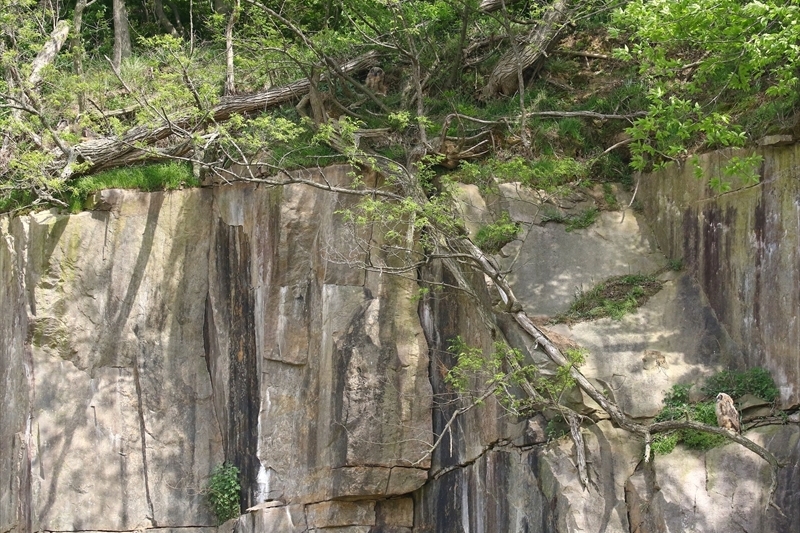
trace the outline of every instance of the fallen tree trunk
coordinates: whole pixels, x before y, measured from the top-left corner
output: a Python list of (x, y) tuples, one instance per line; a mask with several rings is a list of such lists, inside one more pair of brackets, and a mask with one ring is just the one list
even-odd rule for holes
[(540, 23), (533, 28), (524, 39), (524, 46), (516, 53), (513, 48), (500, 58), (481, 93), (481, 98), (485, 100), (501, 95), (510, 96), (519, 89), (518, 70), (521, 66), (523, 71), (529, 74), (536, 74), (548, 52), (554, 45), (562, 34), (563, 29), (576, 8), (577, 3), (573, 0), (556, 0), (545, 12)]
[(53, 61), (56, 56), (65, 42), (69, 33), (70, 25), (68, 21), (64, 20), (60, 20), (51, 34), (49, 39), (32, 63), (31, 73), (28, 78), (28, 83), (33, 87), (37, 86), (42, 80), (42, 70)]
[(519, 2), (519, 0), (482, 0), (478, 7), (478, 11), (484, 13), (489, 13), (500, 10), (505, 6), (506, 7)]
[[(162, 159), (168, 155), (181, 155), (186, 153), (192, 146), (185, 146), (185, 139), (191, 136), (188, 130), (197, 131), (198, 126), (225, 121), (233, 115), (262, 111), (300, 98), (310, 90), (311, 82), (304, 78), (284, 86), (249, 95), (235, 95), (222, 97), (217, 105), (198, 124), (188, 115), (172, 118), (164, 117), (162, 124), (154, 127), (140, 126), (133, 128), (121, 136), (87, 140), (73, 147), (77, 163), (88, 163), (87, 167), (82, 170), (84, 174), (136, 162), (153, 161)], [(377, 64), (378, 52), (370, 52), (343, 64), (338, 68), (345, 73), (353, 73), (366, 70)], [(172, 135), (183, 138), (175, 146), (157, 150), (150, 148), (157, 142), (165, 139)], [(58, 161), (62, 168), (68, 161)]]

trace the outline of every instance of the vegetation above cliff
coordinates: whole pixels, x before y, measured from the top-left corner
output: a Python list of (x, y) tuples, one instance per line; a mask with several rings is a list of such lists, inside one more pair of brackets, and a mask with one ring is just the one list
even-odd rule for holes
[(64, 205), (76, 178), (115, 166), (168, 159), (187, 161), (222, 179), (232, 179), (231, 164), (262, 163), (256, 177), (275, 174), (288, 167), (327, 164), (342, 152), (328, 141), (326, 126), (340, 134), (349, 127), (352, 139), (414, 172), (417, 166), (457, 167), (462, 161), (488, 161), (480, 179), (504, 178), (543, 188), (589, 179), (624, 180), (630, 169), (643, 170), (683, 157), (695, 150), (742, 145), (766, 133), (792, 129), (797, 119), (798, 6), (784, 2), (615, 0), (534, 2), (482, 0), (423, 0), (399, 3), (369, 0), (266, 2), (251, 0), (194, 4), (183, 1), (151, 4), (74, 0), (53, 5), (23, 0), (0, 0), (0, 66), (4, 74), (0, 83), (0, 193), (8, 210), (35, 205)]

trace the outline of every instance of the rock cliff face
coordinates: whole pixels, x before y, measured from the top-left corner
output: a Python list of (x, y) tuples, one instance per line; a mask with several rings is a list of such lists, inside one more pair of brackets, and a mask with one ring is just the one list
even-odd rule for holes
[[(654, 228), (660, 246), (671, 258), (682, 259), (703, 290), (720, 321), (743, 351), (740, 366), (763, 366), (771, 371), (781, 391), (781, 400), (785, 407), (800, 405), (800, 316), (800, 181), (800, 145), (759, 148), (763, 162), (758, 170), (759, 182), (754, 184), (734, 178), (730, 192), (717, 195), (707, 188), (707, 180), (694, 179), (692, 166), (671, 167), (642, 181), (641, 188), (643, 206)], [(705, 177), (720, 175), (723, 167), (733, 157), (751, 153), (723, 151), (702, 156), (698, 161)]]
[[(526, 345), (512, 324), (488, 316), (465, 293), (447, 288), (453, 281), (437, 263), (424, 266), (418, 276), (444, 285), (417, 301), (417, 281), (363, 269), (369, 259), (360, 244), (379, 236), (342, 225), (335, 213), (357, 199), (295, 184), (278, 190), (240, 183), (229, 187), (149, 194), (126, 191), (104, 191), (100, 210), (69, 216), (41, 213), (0, 222), (0, 379), (0, 532), (192, 529), (206, 533), (218, 530), (202, 494), (212, 468), (226, 460), (241, 468), (243, 517), (220, 528), (241, 533), (335, 531), (340, 533), (481, 532), (543, 532), (782, 531), (800, 520), (800, 430), (797, 425), (763, 427), (746, 434), (790, 464), (780, 472), (775, 502), (785, 514), (766, 508), (770, 469), (760, 458), (733, 444), (703, 454), (681, 450), (644, 464), (642, 443), (612, 425), (594, 403), (578, 394), (566, 400), (586, 416), (585, 438), (590, 485), (582, 489), (573, 466), (573, 441), (548, 438), (544, 417), (512, 421), (493, 399), (461, 416), (447, 431), (442, 431), (458, 403), (443, 378), (453, 361), (447, 345), (456, 334), (488, 350), (499, 336)], [(694, 204), (677, 214), (678, 199), (645, 189), (647, 206), (664, 205), (670, 218), (654, 218), (662, 247), (677, 258), (677, 245), (663, 236), (687, 237), (689, 272), (661, 274), (666, 287), (633, 316), (551, 328), (552, 335), (590, 349), (585, 371), (633, 417), (649, 418), (660, 409), (664, 391), (675, 383), (692, 383), (726, 365), (758, 361), (780, 376), (784, 404), (796, 403), (798, 353), (764, 357), (791, 341), (791, 331), (774, 341), (767, 338), (777, 315), (764, 300), (750, 330), (734, 329), (724, 290), (705, 299), (709, 283), (698, 266), (706, 244), (691, 227)], [(514, 219), (529, 223), (522, 238), (504, 249), (517, 293), (531, 315), (564, 311), (576, 291), (612, 275), (655, 271), (666, 263), (649, 231), (632, 211), (604, 213), (593, 227), (570, 233), (541, 219), (542, 198), (506, 185), (498, 197), (486, 200), (466, 186), (461, 193), (468, 227), (475, 229), (491, 210), (509, 209)], [(753, 238), (763, 252), (759, 265), (769, 265), (795, 288), (775, 304), (785, 311), (797, 297), (797, 224), (794, 242), (766, 229)], [(775, 181), (769, 220), (780, 219), (784, 229), (798, 218), (795, 174)], [(325, 169), (328, 182), (346, 184), (348, 166)], [(729, 271), (752, 277), (742, 252)], [(477, 296), (490, 306), (492, 295), (476, 277)], [(728, 240), (715, 264), (724, 264), (736, 241)], [(702, 205), (708, 221), (716, 204), (709, 197)], [(586, 199), (573, 198), (563, 209), (579, 209)], [(791, 329), (798, 322), (795, 315), (779, 323)], [(545, 360), (528, 342), (528, 357)], [(440, 433), (443, 440), (430, 456), (427, 452)], [(793, 202), (782, 198), (786, 187), (794, 191)]]
[[(375, 517), (376, 500), (410, 493), (426, 481), (431, 433), (427, 346), (412, 298), (414, 282), (366, 272), (347, 263), (363, 263), (351, 235), (334, 223), (333, 214), (353, 200), (298, 186), (276, 191), (241, 185), (222, 189), (149, 194), (108, 190), (104, 202), (111, 209), (66, 216), (41, 213), (4, 222), (0, 264), (3, 308), (11, 311), (0, 319), (3, 387), (0, 531), (131, 531), (142, 528), (207, 527), (216, 525), (205, 506), (203, 491), (212, 467), (227, 459), (242, 470), (242, 504), (246, 508), (268, 500), (299, 505), (302, 526), (326, 523), (323, 501), (368, 498), (372, 501), (347, 505)], [(346, 180), (346, 168), (328, 169), (328, 180)]]

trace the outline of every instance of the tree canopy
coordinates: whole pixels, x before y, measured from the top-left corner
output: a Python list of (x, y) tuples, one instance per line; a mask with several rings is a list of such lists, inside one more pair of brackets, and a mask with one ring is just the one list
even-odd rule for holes
[[(580, 179), (604, 168), (620, 177), (630, 168), (643, 171), (702, 149), (744, 145), (765, 134), (795, 128), (800, 8), (792, 2), (654, 0), (573, 2), (445, 0), (388, 1), (376, 0), (262, 2), (251, 0), (193, 4), (191, 0), (146, 3), (74, 0), (62, 3), (1, 0), (0, 124), (4, 133), (0, 154), (0, 192), (5, 210), (37, 204), (60, 204), (75, 178), (114, 166), (178, 157), (195, 160), (201, 152), (212, 169), (259, 156), (277, 169), (310, 163), (298, 156), (333, 157), (317, 135), (321, 126), (344, 120), (372, 133), (371, 146), (407, 167), (425, 159), (452, 168), (463, 162), (489, 157), (501, 166), (515, 157), (584, 169), (564, 179)], [(380, 85), (367, 87), (370, 68), (380, 68)]]

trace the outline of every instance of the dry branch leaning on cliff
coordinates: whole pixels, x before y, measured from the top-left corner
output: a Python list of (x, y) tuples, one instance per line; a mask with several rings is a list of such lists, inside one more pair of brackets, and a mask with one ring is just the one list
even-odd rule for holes
[[(679, 429), (691, 429), (724, 436), (753, 452), (769, 463), (772, 471), (772, 483), (768, 505), (776, 506), (771, 499), (777, 486), (777, 470), (783, 466), (772, 453), (747, 438), (720, 428), (689, 421), (669, 421), (645, 424), (634, 421), (621, 410), (618, 405), (595, 387), (579, 369), (575, 367), (532, 321), (522, 308), (505, 277), (493, 260), (482, 251), (466, 236), (441, 236), (439, 243), (443, 249), (437, 251), (443, 258), (444, 265), (467, 292), (471, 292), (461, 261), (456, 261), (453, 257), (468, 258), (474, 267), (492, 281), (502, 301), (506, 313), (510, 314), (521, 330), (538, 344), (552, 362), (562, 368), (567, 368), (576, 385), (603, 409), (617, 426), (631, 433), (641, 436), (645, 444), (644, 462), (649, 462), (651, 435)], [(418, 182), (414, 180), (411, 172), (395, 163), (391, 165), (362, 150), (354, 152), (341, 138), (333, 136), (330, 142), (332, 147), (346, 154), (355, 162), (394, 178), (390, 180), (399, 185), (401, 195), (411, 199), (423, 206), (429, 200)], [(585, 488), (587, 479), (583, 443), (576, 421), (573, 417), (566, 416), (578, 454), (577, 460), (580, 479)], [(535, 401), (538, 395), (531, 386), (522, 388)], [(452, 255), (448, 259), (446, 251)]]

